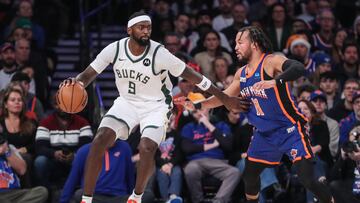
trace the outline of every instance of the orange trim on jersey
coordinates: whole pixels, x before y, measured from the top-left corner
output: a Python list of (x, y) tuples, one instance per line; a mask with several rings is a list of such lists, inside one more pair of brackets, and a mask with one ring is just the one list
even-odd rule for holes
[(287, 84), (285, 84), (287, 95), (293, 107), (297, 114), (301, 117), (306, 121), (308, 121), (308, 120), (304, 115), (300, 113), (295, 105), (295, 104), (290, 95), (291, 95)]
[[(264, 52), (261, 56), (260, 60), (257, 65), (255, 69), (253, 69), (251, 73), (247, 75), (245, 73), (246, 78), (248, 78), (252, 77), (252, 76), (256, 71), (258, 68), (259, 64), (263, 61), (265, 54)], [(245, 67), (248, 68), (248, 66)]]
[(109, 167), (110, 163), (109, 158), (109, 153), (107, 150), (105, 153), (105, 171), (109, 171), (110, 169), (110, 165)]
[(305, 151), (307, 155), (306, 154), (305, 158), (311, 158), (311, 154), (308, 150), (306, 143), (304, 133), (303, 135), (302, 129), (300, 123), (301, 122), (297, 122), (298, 127), (298, 131), (301, 136), (301, 140), (305, 149)]
[[(302, 160), (303, 157), (298, 157), (291, 162), (294, 163), (298, 161)], [(312, 157), (308, 155), (307, 155), (306, 154), (305, 159), (308, 159)]]
[(274, 93), (275, 91), (276, 98), (281, 109), (285, 116), (294, 124), (296, 123), (294, 119), (289, 115), (285, 109), (283, 104), (279, 95), (279, 91), (276, 85), (274, 88)]
[(248, 160), (255, 162), (266, 164), (271, 165), (277, 165), (281, 163), (279, 162), (272, 162), (260, 159), (253, 158), (248, 156)]

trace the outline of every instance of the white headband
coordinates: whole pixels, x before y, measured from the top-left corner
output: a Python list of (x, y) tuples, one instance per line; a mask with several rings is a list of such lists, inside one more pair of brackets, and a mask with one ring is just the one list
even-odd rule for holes
[(149, 16), (147, 15), (140, 15), (142, 16), (138, 16), (134, 18), (133, 17), (130, 21), (129, 19), (127, 26), (128, 28), (132, 26), (137, 23), (144, 21), (150, 21), (151, 24), (151, 20)]

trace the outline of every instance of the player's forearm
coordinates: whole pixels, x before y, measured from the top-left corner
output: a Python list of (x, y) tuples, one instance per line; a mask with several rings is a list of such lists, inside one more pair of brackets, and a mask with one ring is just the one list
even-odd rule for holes
[(84, 86), (85, 87), (86, 87), (95, 79), (98, 74), (91, 66), (88, 66), (85, 70), (76, 76), (76, 80), (82, 82)]

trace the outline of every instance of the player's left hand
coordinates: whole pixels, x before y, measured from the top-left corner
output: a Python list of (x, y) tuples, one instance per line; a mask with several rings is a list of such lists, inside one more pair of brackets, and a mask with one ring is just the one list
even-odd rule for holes
[(259, 91), (259, 90), (272, 88), (276, 86), (276, 82), (273, 78), (273, 80), (267, 80), (258, 82), (253, 85), (253, 87), (254, 89)]
[(243, 98), (239, 97), (230, 97), (230, 96), (224, 100), (223, 101), (224, 106), (229, 110), (232, 110), (234, 112), (247, 112), (249, 108), (251, 103), (247, 100)]

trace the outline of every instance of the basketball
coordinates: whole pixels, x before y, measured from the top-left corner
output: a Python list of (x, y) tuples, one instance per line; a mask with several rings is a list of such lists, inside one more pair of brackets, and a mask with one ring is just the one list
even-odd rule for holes
[(58, 105), (61, 110), (67, 113), (77, 113), (83, 110), (87, 103), (88, 99), (87, 93), (84, 87), (78, 82), (77, 82), (73, 85), (62, 86), (58, 91), (56, 95), (56, 100)]

